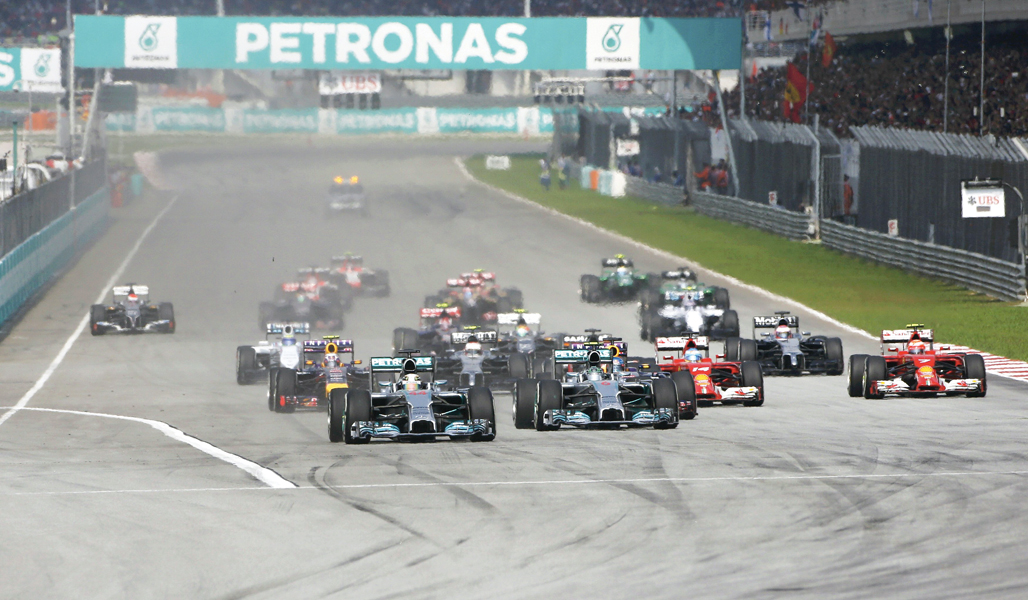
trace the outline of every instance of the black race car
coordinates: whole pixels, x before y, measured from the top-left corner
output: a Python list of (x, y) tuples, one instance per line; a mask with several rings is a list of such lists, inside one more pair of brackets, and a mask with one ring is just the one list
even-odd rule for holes
[(301, 359), (295, 369), (283, 366), (272, 369), (269, 379), (268, 409), (277, 412), (293, 412), (297, 408), (323, 408), (334, 389), (367, 388), (370, 384), (369, 373), (360, 367), (360, 361), (353, 358), (353, 342), (349, 340), (339, 340), (337, 336), (326, 336), (321, 340), (307, 340), (303, 342)]
[[(731, 338), (725, 341), (726, 361), (757, 360), (765, 375), (801, 375), (805, 373), (833, 375), (842, 375), (845, 368), (843, 346), (840, 338), (817, 335), (799, 331), (799, 318), (786, 311), (779, 311), (773, 316), (759, 316), (754, 318), (753, 332), (754, 340)], [(773, 329), (774, 331), (758, 334), (760, 329)]]
[(108, 304), (100, 304), (92, 305), (90, 313), (90, 331), (93, 336), (103, 335), (110, 332), (121, 333), (174, 333), (176, 325), (173, 306), (171, 302), (150, 303), (148, 285), (129, 284), (122, 286), (113, 286), (112, 291), (112, 302)]

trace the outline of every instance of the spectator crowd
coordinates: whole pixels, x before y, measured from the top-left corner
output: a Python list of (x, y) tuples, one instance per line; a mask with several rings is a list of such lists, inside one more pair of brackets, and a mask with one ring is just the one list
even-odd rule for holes
[[(854, 125), (895, 126), (922, 130), (943, 131), (945, 76), (945, 45), (942, 40), (931, 43), (840, 44), (833, 60), (825, 68), (820, 50), (813, 52), (809, 82), (813, 87), (807, 108), (810, 115), (818, 114), (820, 123), (843, 135)], [(985, 56), (985, 99), (983, 133), (1004, 136), (1023, 136), (1028, 134), (1028, 46), (1023, 42), (1026, 31), (987, 37)], [(970, 35), (953, 39), (950, 54), (948, 132), (979, 134), (981, 41)], [(782, 108), (787, 80), (785, 67), (764, 70), (746, 81), (746, 113), (753, 119), (787, 121)], [(723, 97), (728, 109), (737, 113), (740, 93), (737, 88)], [(802, 74), (806, 72), (806, 55), (802, 54), (792, 60)]]

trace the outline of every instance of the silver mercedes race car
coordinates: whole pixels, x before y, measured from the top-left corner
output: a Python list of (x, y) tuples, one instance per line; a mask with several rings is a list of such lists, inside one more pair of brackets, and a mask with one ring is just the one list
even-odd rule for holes
[(608, 348), (574, 350), (558, 350), (554, 352), (554, 360), (559, 370), (570, 367), (561, 380), (548, 379), (536, 380), (523, 379), (516, 382), (513, 397), (513, 414), (515, 427), (521, 429), (534, 428), (539, 431), (555, 430), (565, 425), (582, 428), (653, 427), (659, 429), (677, 428), (679, 421), (679, 395), (675, 382), (669, 378), (641, 378), (634, 373), (616, 371), (612, 351)]
[(476, 441), (492, 441), (495, 437), (495, 421), (492, 395), (488, 388), (480, 387), (452, 390), (446, 389), (444, 381), (435, 381), (435, 357), (414, 357), (415, 352), (408, 351), (401, 357), (380, 357), (371, 359), (371, 385), (380, 391), (333, 389), (330, 394), (328, 416), (328, 435), (331, 442), (344, 441), (348, 444), (368, 443), (373, 437), (400, 440), (433, 439), (443, 437)]
[(150, 303), (148, 285), (129, 284), (122, 286), (113, 286), (112, 291), (112, 303), (92, 305), (90, 313), (90, 330), (92, 335), (96, 336), (108, 333), (175, 333), (175, 321), (173, 305), (169, 302)]

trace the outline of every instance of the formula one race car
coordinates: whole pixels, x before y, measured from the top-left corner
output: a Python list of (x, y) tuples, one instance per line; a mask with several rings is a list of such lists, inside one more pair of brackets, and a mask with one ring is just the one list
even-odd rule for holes
[(389, 296), (390, 290), (389, 275), (388, 271), (379, 269), (374, 270), (363, 267), (363, 257), (348, 252), (343, 255), (332, 257), (329, 275), (331, 281), (341, 289), (345, 286), (355, 295), (382, 297)]
[(442, 387), (444, 382), (436, 381), (434, 375), (435, 361), (434, 357), (414, 357), (415, 351), (401, 351), (402, 358), (380, 357), (371, 359), (371, 378), (380, 390), (350, 390), (347, 394), (338, 389), (331, 393), (328, 416), (328, 435), (331, 442), (344, 441), (349, 444), (368, 443), (373, 437), (400, 440), (433, 439), (439, 437), (477, 441), (492, 441), (495, 437), (495, 419), (492, 394), (487, 387), (447, 390)]
[(513, 395), (513, 414), (515, 427), (521, 429), (534, 428), (539, 431), (555, 430), (565, 425), (583, 428), (618, 428), (623, 425), (630, 427), (653, 427), (659, 429), (677, 428), (679, 420), (679, 392), (673, 380), (666, 378), (640, 380), (633, 376), (626, 378), (625, 373), (616, 371), (611, 350), (603, 348), (576, 350), (558, 350), (553, 353), (558, 369), (569, 366), (573, 369), (563, 374), (563, 380), (546, 379), (536, 380), (523, 379), (516, 382)]
[[(799, 318), (786, 311), (777, 311), (774, 316), (754, 316), (753, 332), (754, 340), (730, 339), (726, 341), (726, 356), (732, 360), (758, 360), (764, 373), (770, 375), (801, 375), (805, 373), (833, 375), (842, 375), (845, 368), (842, 340), (834, 337), (813, 336), (808, 332), (799, 332)], [(758, 334), (759, 329), (772, 329), (775, 331)]]
[(459, 277), (446, 279), (447, 288), (425, 298), (425, 307), (460, 307), (465, 324), (483, 325), (495, 323), (497, 313), (506, 313), (523, 307), (523, 294), (518, 288), (503, 288), (497, 285), (494, 273), (478, 269), (472, 272), (462, 273)]
[[(347, 390), (351, 387), (368, 387), (368, 373), (359, 367), (361, 361), (353, 359), (353, 342), (349, 340), (339, 340), (337, 336), (325, 336), (324, 340), (308, 340), (303, 342), (302, 355), (295, 369), (284, 365), (273, 370), (269, 377), (268, 409), (277, 412), (292, 412), (297, 408), (315, 408), (324, 407), (333, 389)], [(287, 357), (283, 347), (282, 359), (285, 364)]]
[[(253, 346), (238, 346), (236, 352), (236, 378), (238, 384), (243, 385), (266, 381), (268, 372), (281, 365), (281, 356), (283, 345), (295, 345), (295, 334), (309, 334), (309, 323), (268, 323), (267, 328), (266, 339)], [(298, 366), (299, 358), (299, 353), (292, 353), (285, 359), (288, 364), (282, 365), (294, 369)], [(278, 339), (272, 340), (273, 335)]]
[(420, 325), (418, 329), (404, 328), (395, 328), (393, 334), (393, 353), (396, 354), (405, 349), (417, 349), (424, 353), (433, 355), (444, 354), (451, 349), (451, 333), (457, 330), (462, 314), (460, 307), (436, 307), (432, 308), (421, 308), (419, 312)]
[(670, 292), (680, 292), (687, 293), (698, 304), (706, 307), (726, 310), (730, 308), (730, 298), (728, 289), (715, 286), (710, 286), (697, 281), (695, 273), (687, 267), (683, 266), (671, 271), (665, 271), (660, 274), (660, 287), (650, 287), (643, 290), (639, 295), (640, 305), (640, 317), (644, 322), (643, 315), (656, 313), (666, 302), (665, 293)]
[[(501, 329), (495, 353), (506, 356), (508, 361), (508, 371), (511, 379), (534, 378), (536, 374), (547, 370), (545, 365), (552, 362), (552, 354), (555, 349), (562, 349), (563, 334), (546, 335), (540, 329), (541, 313), (527, 313), (522, 310), (509, 313), (501, 313), (497, 315), (497, 324)], [(548, 371), (552, 373), (552, 366)]]
[(618, 253), (614, 258), (602, 259), (601, 264), (602, 269), (600, 275), (585, 274), (580, 277), (580, 294), (582, 302), (593, 303), (604, 303), (625, 302), (635, 300), (642, 290), (659, 284), (656, 276), (636, 271), (632, 260)]
[(90, 329), (92, 336), (103, 335), (110, 332), (123, 333), (142, 333), (147, 332), (174, 333), (176, 327), (173, 306), (171, 302), (151, 303), (149, 299), (149, 291), (148, 286), (132, 284), (121, 286), (113, 286), (112, 291), (112, 302), (106, 305), (102, 304), (92, 305), (90, 312)]
[[(701, 337), (660, 337), (655, 340), (656, 362), (662, 372), (669, 373), (681, 390), (687, 389), (691, 383), (694, 389), (694, 398), (698, 406), (711, 406), (714, 402), (729, 403), (741, 402), (746, 406), (761, 406), (764, 401), (763, 375), (759, 363), (754, 361), (722, 360), (722, 356), (709, 357), (709, 338)], [(684, 403), (679, 410), (689, 410)], [(686, 413), (681, 418), (691, 418)], [(696, 409), (694, 405), (692, 412), (694, 417)]]
[(868, 399), (879, 399), (887, 395), (922, 397), (934, 397), (940, 394), (953, 395), (964, 394), (968, 397), (985, 397), (987, 390), (987, 384), (984, 358), (980, 354), (961, 352), (951, 352), (947, 346), (943, 346), (937, 351), (934, 346), (934, 332), (920, 324), (909, 324), (905, 330), (884, 330), (881, 335), (883, 356), (851, 355), (848, 391), (851, 397), (863, 396)]
[(351, 176), (348, 180), (341, 176), (336, 176), (328, 191), (327, 210), (328, 214), (338, 214), (344, 212), (356, 212), (363, 216), (369, 216), (368, 204), (364, 189), (357, 176)]
[(703, 303), (705, 292), (701, 290), (693, 291), (665, 291), (663, 305), (654, 312), (641, 312), (642, 325), (640, 334), (643, 339), (653, 340), (659, 337), (690, 336), (706, 336), (715, 339), (725, 339), (739, 336), (740, 329), (737, 312), (733, 310), (717, 308)]
[(312, 328), (326, 330), (341, 330), (344, 325), (344, 313), (352, 303), (348, 292), (344, 295), (339, 288), (329, 283), (325, 277), (328, 273), (328, 269), (302, 269), (299, 274), (305, 278), (301, 281), (284, 283), (276, 289), (274, 301), (268, 302), (261, 302), (259, 306), (259, 327), (264, 331), (268, 323), (279, 322), (309, 322)]
[(509, 376), (508, 358), (496, 352), (498, 336), (496, 331), (488, 330), (481, 330), (474, 326), (469, 326), (463, 331), (450, 333), (451, 353), (436, 358), (436, 375), (458, 387), (467, 387), (486, 386), (500, 382)]

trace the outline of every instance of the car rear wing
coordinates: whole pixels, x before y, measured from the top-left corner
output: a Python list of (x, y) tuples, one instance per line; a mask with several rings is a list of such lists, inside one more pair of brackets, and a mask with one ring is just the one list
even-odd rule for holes
[(622, 266), (627, 267), (633, 267), (634, 265), (632, 260), (623, 258), (608, 258), (606, 259), (602, 259), (601, 266), (605, 268), (614, 268)]
[(669, 290), (664, 293), (664, 298), (665, 302), (678, 302), (687, 299), (695, 301), (702, 301), (705, 294), (703, 290), (697, 290)]
[(348, 262), (359, 265), (363, 263), (363, 257), (359, 255), (352, 255), (350, 256), (344, 255), (340, 256), (334, 256), (330, 259), (332, 263), (339, 263)]
[(773, 329), (779, 326), (779, 324), (783, 319), (790, 328), (799, 328), (799, 319), (797, 315), (778, 315), (774, 316), (760, 316), (754, 317), (753, 329)]
[(611, 350), (606, 348), (599, 348), (597, 349), (554, 350), (554, 360), (556, 365), (583, 364), (587, 364), (591, 354), (596, 353), (600, 362), (611, 363), (613, 359), (613, 355)]
[(139, 295), (144, 303), (149, 302), (149, 290), (147, 285), (141, 285), (129, 284), (131, 285), (117, 286), (112, 286), (112, 294), (116, 301), (120, 298), (126, 298), (131, 293), (135, 293), (138, 297)]
[(495, 280), (495, 273), (491, 272), (479, 271), (474, 272), (461, 273), (461, 278), (469, 280), (477, 279), (481, 281), (491, 281)]
[(315, 353), (323, 353), (329, 344), (335, 344), (337, 353), (348, 353), (352, 354), (354, 351), (352, 340), (329, 339), (324, 340), (306, 340), (303, 344), (304, 352)]
[(669, 280), (695, 280), (696, 278), (695, 272), (690, 269), (684, 268), (673, 270), (663, 271), (661, 274), (662, 279)]
[(461, 314), (460, 307), (448, 307), (446, 308), (421, 308), (419, 314), (420, 318), (425, 319), (441, 318), (445, 316), (452, 318), (460, 318)]
[(655, 341), (655, 346), (657, 351), (684, 351), (689, 348), (694, 347), (701, 350), (705, 350), (709, 349), (709, 337), (705, 336), (691, 337), (679, 336), (681, 337), (658, 337)]
[(541, 322), (541, 313), (523, 313), (514, 312), (510, 313), (497, 313), (497, 325), (516, 325), (523, 319), (526, 324), (531, 325), (539, 325)]
[(931, 329), (909, 328), (911, 329), (891, 330), (883, 330), (881, 336), (881, 341), (883, 344), (890, 343), (901, 343), (905, 344), (909, 342), (914, 334), (917, 333), (920, 339), (926, 343), (932, 343), (934, 340), (934, 331)]
[(413, 356), (408, 358), (398, 357), (375, 357), (370, 359), (370, 365), (372, 373), (394, 373), (403, 372), (405, 366), (410, 370), (417, 372), (434, 372), (435, 368), (435, 357), (425, 356)]
[(326, 274), (330, 273), (331, 269), (324, 267), (310, 267), (306, 268), (301, 268), (297, 270), (298, 275)]
[(455, 344), (466, 344), (473, 335), (479, 343), (496, 343), (498, 340), (498, 333), (494, 330), (478, 330), (476, 331), (466, 331), (454, 332), (450, 334), (451, 342)]
[(306, 334), (310, 333), (310, 324), (307, 322), (290, 322), (286, 323), (267, 323), (266, 330), (267, 334), (283, 334), (286, 327), (292, 327), (294, 333)]
[(621, 340), (612, 341), (606, 340), (604, 341), (582, 342), (570, 342), (566, 345), (567, 349), (573, 350), (606, 349), (611, 351), (612, 357), (622, 357), (627, 355), (628, 348), (627, 343)]

